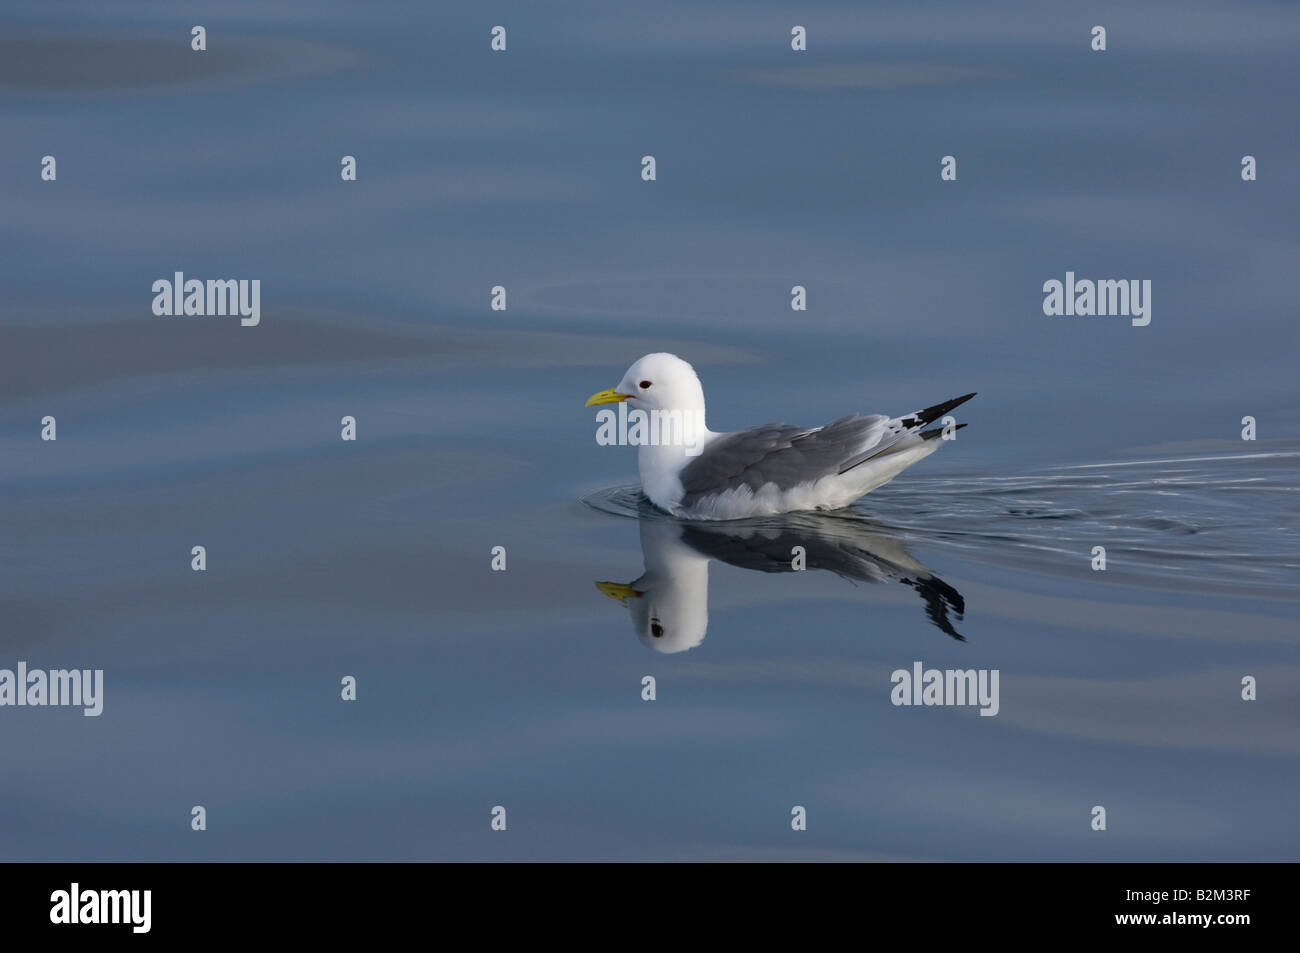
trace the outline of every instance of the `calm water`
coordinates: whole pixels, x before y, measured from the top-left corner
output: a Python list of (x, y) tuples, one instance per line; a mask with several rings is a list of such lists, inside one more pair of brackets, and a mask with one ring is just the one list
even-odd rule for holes
[[(1300, 441), (1294, 284), (1300, 140), (1294, 121), (1300, 11), (1286, 4), (1097, 4), (1075, 11), (1011, 4), (834, 4), (654, 5), (504, 3), (493, 7), (320, 4), (202, 4), (136, 2), (6, 10), (0, 17), (0, 260), (0, 668), (103, 668), (105, 712), (0, 707), (0, 857), (13, 860), (565, 858), (1298, 859), (1300, 761)], [(632, 449), (597, 447), (586, 399), (648, 350), (674, 350), (701, 371), (714, 429), (916, 408), (975, 389), (959, 439), (843, 514), (702, 527), (667, 521), (638, 498)], [(262, 279), (262, 322), (152, 316), (150, 284), (179, 269), (192, 277)], [(1065, 274), (1153, 281), (1152, 323), (1043, 316), (1041, 283)], [(892, 706), (890, 672), (924, 666), (1000, 671), (1000, 712)], [(792, 539), (808, 548), (808, 572), (786, 572)], [(808, 26), (809, 53), (788, 50), (792, 22)], [(1087, 51), (1092, 24), (1108, 26), (1110, 50)], [(508, 54), (487, 50), (493, 24), (508, 26)], [(657, 639), (645, 631), (651, 604), (672, 630)], [(208, 27), (208, 52), (188, 51), (192, 24)], [(789, 311), (791, 285), (808, 287), (809, 311)], [(1258, 156), (1260, 181), (1239, 180), (1245, 153)], [(958, 157), (958, 182), (937, 179), (945, 154)], [(358, 157), (358, 181), (339, 181), (343, 154)], [(495, 284), (508, 287), (508, 311), (487, 309)], [(643, 154), (657, 156), (658, 181), (639, 180)], [(791, 806), (808, 808), (808, 831), (790, 831)], [(338, 699), (343, 675), (358, 678), (358, 701)], [(208, 571), (190, 571), (191, 546), (207, 547)], [(508, 808), (508, 831), (489, 830), (492, 806)], [(358, 441), (339, 440), (341, 416), (357, 418)], [(508, 571), (490, 572), (492, 547), (507, 547)], [(208, 808), (208, 831), (189, 829), (194, 804)], [(43, 416), (57, 417), (58, 441), (38, 439)], [(1092, 806), (1107, 807), (1108, 831), (1089, 829)], [(58, 158), (57, 182), (38, 177), (45, 154)], [(1258, 701), (1240, 700), (1242, 676), (1258, 679)], [(1244, 415), (1257, 418), (1258, 440), (1239, 439)], [(657, 701), (641, 701), (643, 676), (657, 678)]]

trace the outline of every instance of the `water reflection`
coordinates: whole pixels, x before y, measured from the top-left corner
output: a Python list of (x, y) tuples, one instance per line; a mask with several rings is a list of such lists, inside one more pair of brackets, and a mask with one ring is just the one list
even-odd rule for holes
[(596, 582), (601, 592), (630, 609), (634, 630), (643, 644), (661, 653), (678, 653), (698, 646), (707, 634), (709, 563), (715, 559), (745, 569), (768, 573), (827, 570), (847, 580), (875, 583), (898, 583), (914, 589), (924, 602), (924, 613), (934, 625), (954, 639), (965, 640), (953, 626), (951, 617), (962, 620), (965, 603), (960, 593), (911, 556), (896, 537), (883, 534), (878, 525), (863, 520), (807, 513), (771, 519), (719, 522), (682, 522), (651, 515), (641, 516), (639, 524), (645, 572), (631, 583)]

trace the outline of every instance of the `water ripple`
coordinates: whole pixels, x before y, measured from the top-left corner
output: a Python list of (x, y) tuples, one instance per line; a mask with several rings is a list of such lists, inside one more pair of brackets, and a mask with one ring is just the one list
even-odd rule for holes
[[(1231, 592), (1273, 590), (1269, 595), (1296, 599), (1300, 590), (1300, 453), (1261, 453), (1092, 464), (1013, 476), (976, 474), (937, 478), (911, 474), (832, 514), (793, 514), (773, 521), (828, 518), (862, 520), (909, 543), (953, 549), (982, 561), (1038, 573), (1075, 576), (1090, 569), (1092, 547), (1105, 546), (1111, 579)], [(670, 519), (650, 504), (637, 486), (619, 486), (593, 492), (582, 500), (599, 511), (622, 517)]]

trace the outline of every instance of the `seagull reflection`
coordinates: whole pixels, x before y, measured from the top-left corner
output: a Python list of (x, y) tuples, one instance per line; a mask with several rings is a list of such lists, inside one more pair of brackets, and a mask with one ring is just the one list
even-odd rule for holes
[(596, 582), (600, 591), (629, 609), (638, 638), (647, 646), (662, 653), (680, 653), (701, 644), (706, 634), (708, 619), (708, 567), (714, 559), (742, 568), (765, 572), (796, 572), (801, 549), (804, 570), (827, 570), (849, 580), (875, 583), (896, 582), (914, 589), (924, 602), (925, 614), (934, 625), (954, 639), (965, 641), (950, 622), (950, 614), (961, 620), (965, 609), (962, 595), (913, 558), (898, 539), (880, 533), (877, 526), (864, 520), (808, 513), (761, 520), (699, 523), (657, 518), (639, 519), (645, 572), (631, 583)]

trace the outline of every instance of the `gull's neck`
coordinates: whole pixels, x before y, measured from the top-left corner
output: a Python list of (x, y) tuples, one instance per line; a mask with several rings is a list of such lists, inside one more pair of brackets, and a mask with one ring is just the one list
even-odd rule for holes
[[(656, 505), (669, 510), (680, 499), (681, 489), (678, 475), (683, 467), (696, 458), (706, 444), (718, 435), (707, 429), (702, 392), (696, 400), (681, 401), (679, 406), (667, 411), (659, 410), (659, 441), (640, 444), (638, 451), (638, 467), (644, 492)], [(647, 435), (648, 440), (654, 435), (652, 429)], [(647, 411), (652, 418), (655, 412)]]

